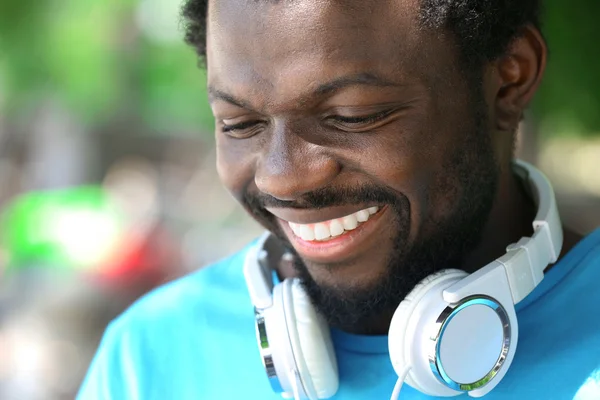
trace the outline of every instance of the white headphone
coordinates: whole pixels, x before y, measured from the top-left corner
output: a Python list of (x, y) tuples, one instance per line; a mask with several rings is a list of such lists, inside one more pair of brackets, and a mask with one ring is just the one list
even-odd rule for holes
[[(557, 261), (562, 247), (562, 228), (551, 184), (539, 170), (522, 161), (514, 161), (514, 170), (524, 181), (537, 206), (533, 235), (508, 246), (506, 254), (471, 274), (458, 270), (443, 270), (426, 278), (416, 286), (395, 311), (389, 330), (389, 353), (395, 372), (412, 387), (430, 396), (455, 396), (466, 392), (473, 397), (480, 397), (491, 391), (505, 375), (514, 357), (518, 339), (518, 325), (514, 305), (524, 299), (543, 280), (543, 272), (548, 265)], [(255, 310), (257, 339), (264, 366), (273, 390), (286, 398), (324, 399), (335, 395), (339, 384), (337, 364), (328, 325), (315, 310), (297, 279), (287, 279), (277, 285), (273, 283), (274, 268), (286, 256), (274, 237), (266, 233), (247, 255), (244, 267), (244, 275)]]

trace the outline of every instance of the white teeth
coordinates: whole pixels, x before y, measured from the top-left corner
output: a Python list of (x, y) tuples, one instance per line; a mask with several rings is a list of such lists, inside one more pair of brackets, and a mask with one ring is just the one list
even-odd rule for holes
[(294, 234), (306, 241), (311, 241), (315, 240), (322, 241), (334, 237), (342, 235), (346, 231), (356, 229), (359, 223), (366, 222), (371, 216), (379, 211), (379, 207), (375, 206), (351, 214), (344, 217), (312, 224), (300, 224), (289, 222), (288, 223)]
[(315, 233), (313, 229), (309, 226), (307, 225), (298, 224), (298, 233), (301, 238), (306, 241), (310, 241), (315, 240)]
[(363, 210), (356, 212), (356, 214), (355, 214), (358, 221), (359, 222), (366, 222), (369, 218), (370, 215), (368, 210)]
[(358, 222), (356, 217), (355, 214), (351, 214), (342, 218), (342, 223), (345, 230), (351, 230), (355, 229), (358, 225)]
[(333, 237), (341, 235), (344, 231), (344, 227), (340, 221), (338, 220), (332, 220), (329, 227), (330, 232)]
[(299, 236), (298, 224), (296, 224), (292, 222), (288, 222), (288, 224), (294, 233), (295, 235)]
[(322, 240), (327, 238), (331, 236), (329, 228), (323, 223), (316, 223), (314, 227), (314, 235), (316, 240)]

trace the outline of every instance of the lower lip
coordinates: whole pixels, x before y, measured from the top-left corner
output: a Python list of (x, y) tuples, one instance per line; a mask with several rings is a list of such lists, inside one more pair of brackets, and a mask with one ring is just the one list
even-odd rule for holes
[(370, 216), (369, 220), (359, 225), (358, 227), (339, 236), (325, 241), (306, 241), (295, 235), (289, 226), (288, 222), (280, 219), (280, 224), (290, 240), (292, 244), (300, 256), (311, 261), (329, 263), (338, 262), (355, 256), (379, 237), (376, 232), (381, 225), (383, 215), (388, 211), (388, 207), (384, 206), (377, 213)]

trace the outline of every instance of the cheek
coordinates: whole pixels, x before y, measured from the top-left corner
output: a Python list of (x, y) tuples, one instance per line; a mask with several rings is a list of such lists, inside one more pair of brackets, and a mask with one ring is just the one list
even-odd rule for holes
[(415, 240), (423, 229), (423, 226), (431, 211), (431, 205), (429, 201), (431, 186), (435, 172), (434, 166), (427, 162), (417, 150), (408, 156), (403, 157), (401, 161), (395, 163), (395, 167), (388, 172), (387, 181), (396, 183), (394, 189), (403, 195), (407, 198), (410, 206), (410, 239)]
[[(365, 153), (378, 155), (377, 159), (364, 157), (362, 165), (369, 170), (369, 174), (398, 193), (407, 197), (410, 204), (411, 231), (410, 236), (413, 240), (422, 235), (427, 236), (437, 221), (443, 220), (445, 216), (452, 212), (452, 207), (456, 194), (455, 180), (448, 166), (453, 157), (456, 157), (456, 144), (461, 137), (462, 130), (458, 122), (459, 116), (448, 116), (443, 109), (430, 105), (414, 118), (380, 136), (374, 146)], [(443, 124), (439, 121), (445, 121), (454, 123)]]
[(241, 141), (233, 139), (217, 137), (216, 155), (217, 171), (221, 181), (228, 191), (239, 201), (241, 201), (245, 188), (254, 180), (254, 166), (253, 157), (245, 152)]
[(395, 127), (386, 132), (382, 132), (376, 137), (369, 149), (362, 149), (361, 167), (371, 179), (375, 180), (377, 184), (385, 186), (393, 191), (399, 196), (407, 197), (410, 208), (410, 224), (409, 241), (414, 242), (419, 236), (430, 212), (429, 193), (437, 168), (436, 155), (430, 150), (436, 146), (432, 142), (432, 133), (426, 130), (421, 119)]

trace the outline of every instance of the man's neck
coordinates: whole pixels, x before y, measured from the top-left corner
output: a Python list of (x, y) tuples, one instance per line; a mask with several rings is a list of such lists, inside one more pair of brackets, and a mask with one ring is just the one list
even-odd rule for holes
[[(463, 261), (462, 270), (472, 273), (505, 254), (507, 245), (518, 242), (522, 237), (533, 235), (533, 224), (537, 211), (537, 207), (532, 198), (528, 195), (523, 182), (510, 170), (502, 172), (497, 196), (487, 224), (484, 229), (480, 243)], [(563, 228), (564, 241), (559, 259), (563, 257), (576, 244), (581, 240), (582, 236), (566, 228)], [(550, 265), (546, 270), (550, 269)]]
[(507, 170), (501, 173), (498, 192), (492, 210), (477, 247), (465, 257), (462, 267), (467, 272), (473, 272), (505, 254), (507, 245), (516, 242), (525, 236), (531, 236), (533, 232), (533, 223), (537, 209), (533, 201), (526, 193), (523, 182), (511, 171)]

